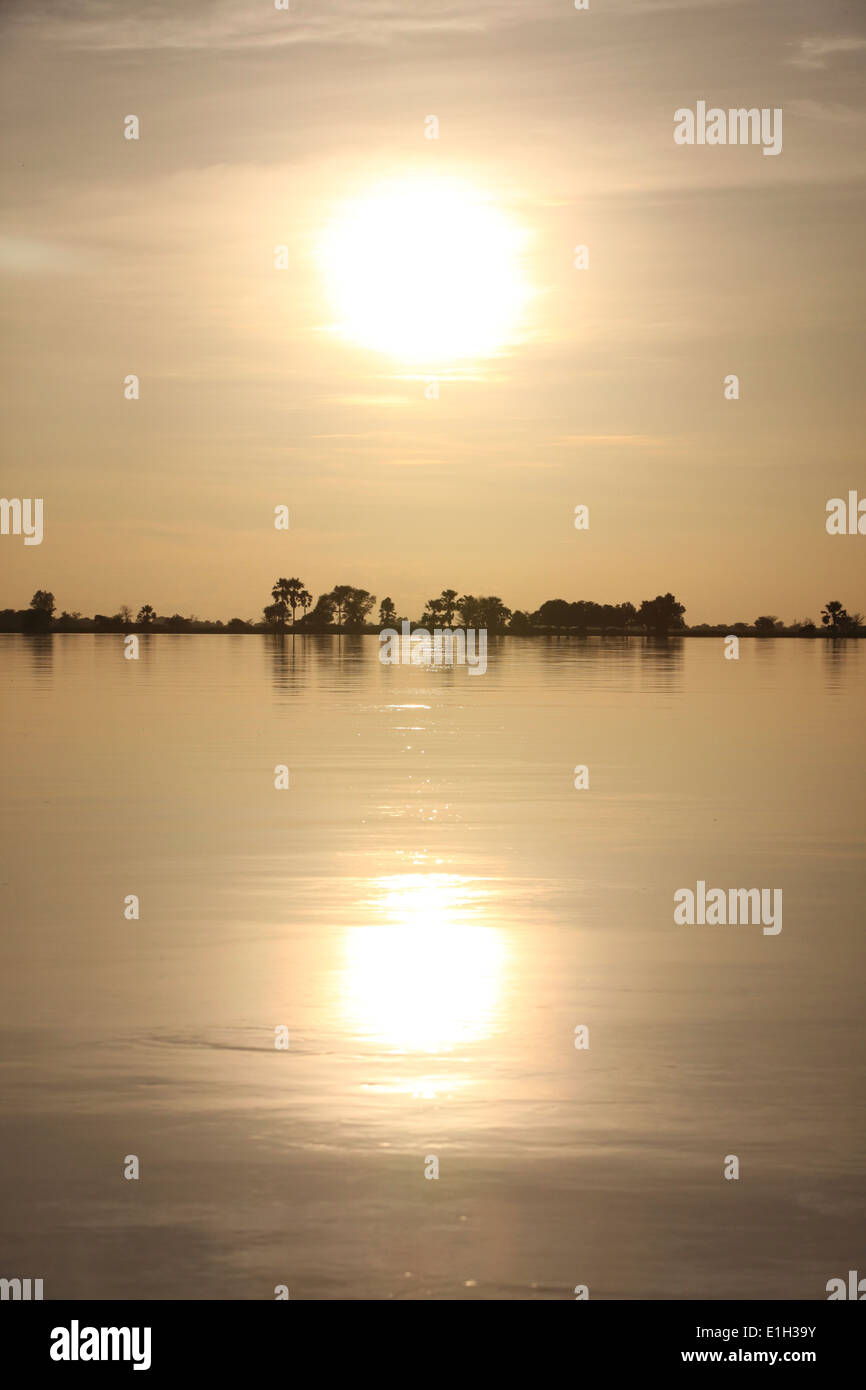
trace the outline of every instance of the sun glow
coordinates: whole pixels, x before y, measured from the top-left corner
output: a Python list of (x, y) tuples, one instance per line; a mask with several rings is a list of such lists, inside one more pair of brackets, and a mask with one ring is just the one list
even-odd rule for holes
[(409, 364), (435, 365), (496, 355), (519, 336), (522, 315), (530, 295), (520, 259), (528, 234), (471, 187), (453, 182), (425, 178), (389, 184), (347, 204), (328, 227), (318, 250), (329, 298), (337, 319), (334, 328), (346, 338)]
[(357, 1032), (399, 1051), (444, 1052), (489, 1035), (498, 1008), (506, 953), (501, 930), (483, 921), (489, 894), (475, 881), (442, 874), (396, 876), (378, 881), (376, 898), (368, 905), (375, 913), (375, 924), (355, 927), (347, 933), (344, 997), (346, 1011)]

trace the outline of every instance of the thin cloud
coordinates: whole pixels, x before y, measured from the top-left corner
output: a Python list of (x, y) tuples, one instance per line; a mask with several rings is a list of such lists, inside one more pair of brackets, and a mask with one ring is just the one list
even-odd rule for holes
[(347, 394), (345, 395), (319, 396), (319, 403), (347, 406), (384, 407), (403, 407), (411, 404), (410, 398), (391, 395), (379, 395)]
[(20, 275), (80, 272), (93, 267), (93, 259), (76, 248), (31, 238), (0, 237), (0, 273)]
[[(289, 9), (277, 9), (272, 0), (150, 0), (146, 5), (118, 7), (117, 0), (59, 0), (38, 6), (21, 2), (17, 10), (9, 8), (4, 17), (7, 25), (34, 31), (41, 44), (56, 43), (91, 51), (214, 50), (268, 49), (301, 44), (340, 44), (379, 46), (404, 37), (482, 34), (507, 28), (583, 22), (568, 0), (536, 0), (531, 7), (523, 0), (430, 0), (412, 6), (405, 0), (289, 0)], [(670, 11), (717, 10), (724, 0), (608, 0), (608, 13), (628, 17)], [(730, 6), (742, 5), (745, 0), (726, 0)]]
[(866, 111), (837, 102), (824, 102), (804, 98), (789, 102), (788, 106), (791, 112), (810, 122), (830, 122), (842, 125), (858, 125), (866, 121)]
[(661, 436), (637, 434), (586, 434), (584, 435), (562, 435), (555, 438), (552, 443), (557, 446), (578, 446), (595, 447), (602, 446), (633, 449), (650, 452), (666, 451), (670, 452), (672, 448), (682, 447), (683, 441)]
[(791, 65), (809, 69), (824, 69), (829, 66), (832, 59), (840, 55), (866, 50), (866, 38), (853, 36), (841, 37), (812, 37), (799, 40), (799, 52), (789, 60)]
[(118, 11), (116, 0), (88, 0), (7, 15), (7, 21), (21, 28), (37, 29), (41, 42), (55, 42), (93, 51), (262, 49), (300, 44), (380, 44), (400, 35), (483, 32), (492, 24), (524, 13), (518, 0), (485, 0), (470, 14), (457, 1), (423, 6), (410, 13), (400, 0), (380, 0), (362, 5), (335, 0), (318, 3), (290, 0), (290, 10), (276, 9), (271, 0), (242, 3), (237, 0), (221, 0), (203, 6), (198, 0), (168, 0)]

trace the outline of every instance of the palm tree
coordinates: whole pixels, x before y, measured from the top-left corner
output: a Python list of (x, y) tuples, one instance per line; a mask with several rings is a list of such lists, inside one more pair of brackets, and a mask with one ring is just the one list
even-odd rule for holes
[(152, 624), (156, 616), (155, 611), (150, 604), (144, 604), (141, 608), (136, 618), (136, 622), (141, 625), (148, 626)]
[[(275, 583), (272, 589), (272, 596), (275, 602), (284, 604), (286, 609), (291, 611), (293, 629), (295, 624), (295, 614), (297, 609), (301, 604), (301, 596), (306, 593), (302, 581), (297, 578), (288, 579), (281, 576)], [(307, 601), (311, 601), (309, 595)]]
[(822, 624), (830, 629), (832, 635), (842, 635), (847, 631), (850, 625), (849, 615), (840, 601), (829, 601), (822, 611), (821, 618)]
[(293, 629), (295, 624), (295, 615), (297, 607), (300, 606), (300, 597), (304, 590), (303, 582), (296, 578), (293, 578), (288, 581), (285, 591), (285, 600), (292, 613), (292, 623)]

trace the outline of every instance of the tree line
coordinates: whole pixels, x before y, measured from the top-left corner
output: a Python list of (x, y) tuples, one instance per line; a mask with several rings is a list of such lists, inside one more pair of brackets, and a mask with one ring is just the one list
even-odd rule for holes
[[(578, 630), (598, 627), (614, 631), (637, 626), (654, 631), (682, 628), (685, 609), (670, 593), (642, 602), (638, 609), (632, 604), (604, 605), (587, 602), (569, 603), (563, 600), (549, 600), (534, 612), (509, 609), (499, 596), (460, 595), (457, 589), (443, 589), (439, 596), (428, 599), (419, 620), (410, 620), (400, 614), (390, 595), (379, 604), (377, 628), (399, 628), (404, 621), (431, 629), (471, 628), (493, 632), (529, 633), (535, 628), (573, 628)], [(272, 603), (263, 608), (264, 623), (277, 630), (329, 630), (333, 628), (358, 631), (373, 625), (370, 616), (377, 598), (366, 590), (343, 584), (320, 596), (313, 608), (311, 596), (300, 579), (279, 578), (272, 587)]]
[(840, 601), (828, 601), (820, 615), (820, 627), (808, 617), (787, 626), (775, 615), (761, 615), (751, 623), (705, 624), (687, 627), (684, 621), (685, 607), (670, 592), (639, 603), (601, 604), (589, 601), (546, 600), (536, 611), (510, 610), (498, 596), (460, 595), (456, 589), (443, 589), (440, 595), (427, 601), (419, 621), (401, 617), (391, 597), (382, 598), (376, 622), (372, 617), (377, 598), (367, 590), (342, 583), (315, 600), (299, 578), (277, 578), (260, 622), (235, 617), (226, 622), (201, 620), (194, 615), (161, 616), (146, 602), (136, 612), (124, 604), (112, 615), (96, 614), (91, 618), (65, 610), (57, 617), (54, 594), (38, 589), (26, 610), (0, 609), (0, 631), (38, 632), (59, 631), (278, 632), (359, 632), (401, 627), (404, 621), (430, 629), (466, 628), (519, 635), (558, 633), (662, 634), (684, 632), (694, 635), (810, 636), (825, 632), (834, 637), (863, 635), (866, 625), (860, 612), (849, 613)]

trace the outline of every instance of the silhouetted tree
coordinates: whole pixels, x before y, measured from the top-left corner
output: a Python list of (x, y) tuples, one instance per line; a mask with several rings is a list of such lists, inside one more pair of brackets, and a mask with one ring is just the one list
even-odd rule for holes
[(441, 626), (447, 629), (451, 628), (459, 605), (457, 591), (453, 589), (444, 589), (439, 597), (428, 600), (422, 619), (422, 623), (429, 627), (436, 627)]
[(340, 628), (345, 623), (347, 627), (354, 628), (362, 626), (375, 601), (375, 596), (363, 589), (358, 589), (348, 585), (338, 585), (331, 592), (329, 596), (334, 616)]
[(685, 607), (676, 600), (671, 592), (664, 595), (658, 595), (655, 599), (642, 601), (637, 617), (639, 622), (643, 623), (647, 630), (656, 633), (665, 633), (672, 628), (681, 627)]
[(389, 596), (381, 601), (379, 612), (379, 622), (382, 627), (394, 627), (398, 621), (397, 612), (392, 600)]
[(460, 615), (462, 627), (484, 629), (495, 633), (503, 630), (511, 614), (511, 610), (506, 607), (498, 596), (482, 596), (464, 595), (457, 600), (456, 607)]
[(531, 632), (532, 628), (532, 623), (529, 614), (523, 611), (518, 610), (512, 613), (509, 623), (509, 631), (519, 634), (525, 634)]
[(492, 633), (497, 633), (502, 631), (511, 615), (511, 610), (506, 607), (498, 596), (491, 596), (478, 598), (478, 617), (477, 626), (487, 630)]
[(351, 585), (338, 585), (331, 591), (330, 596), (333, 616), (338, 626), (342, 627), (351, 590)]
[(272, 590), (272, 596), (276, 603), (282, 603), (291, 613), (293, 629), (295, 624), (295, 614), (297, 609), (302, 606), (302, 596), (306, 595), (309, 604), (310, 598), (301, 581), (297, 578), (281, 578), (276, 581)]
[(479, 608), (479, 600), (473, 595), (464, 595), (457, 600), (456, 606), (461, 618), (461, 622), (464, 627), (480, 627), (481, 625), (478, 620)]
[(55, 601), (53, 593), (49, 591), (37, 590), (34, 594), (30, 602), (30, 609), (36, 612), (45, 614), (49, 620), (53, 617), (55, 609)]
[(136, 618), (136, 623), (146, 626), (152, 625), (155, 619), (156, 615), (155, 611), (152, 606), (148, 604), (144, 604), (141, 608)]
[(352, 588), (348, 597), (345, 611), (347, 627), (352, 628), (362, 627), (375, 603), (375, 596), (363, 589)]
[(783, 623), (776, 616), (770, 615), (766, 615), (756, 618), (754, 626), (757, 634), (761, 636), (769, 636), (779, 629), (783, 628)]
[(263, 610), (264, 621), (271, 627), (279, 631), (284, 631), (288, 615), (288, 610), (284, 601), (280, 599), (270, 605), (267, 605)]
[(31, 606), (22, 614), (21, 627), (21, 632), (51, 632), (51, 621), (54, 615), (54, 595), (49, 593), (49, 589), (37, 589), (31, 600)]
[(545, 601), (533, 616), (536, 623), (541, 626), (565, 626), (578, 625), (572, 623), (572, 609), (578, 606), (561, 599)]
[(21, 625), (22, 631), (26, 633), (42, 633), (50, 631), (55, 607), (54, 595), (49, 591), (38, 590), (32, 597), (29, 608), (23, 614)]
[(440, 617), (438, 600), (434, 599), (429, 599), (426, 604), (420, 619), (421, 625), (429, 629), (434, 628), (440, 625)]
[(589, 627), (594, 627), (605, 630), (623, 631), (637, 620), (637, 611), (632, 603), (626, 602), (617, 605), (603, 604), (583, 600), (570, 603), (561, 599), (546, 601), (532, 617), (532, 621), (538, 625), (576, 629), (585, 633)]
[(304, 627), (314, 631), (322, 631), (333, 623), (333, 606), (331, 595), (323, 594), (319, 598), (314, 608), (304, 619)]
[(841, 601), (830, 601), (825, 606), (821, 614), (822, 625), (830, 629), (831, 635), (838, 636), (847, 634), (850, 624), (850, 618)]

